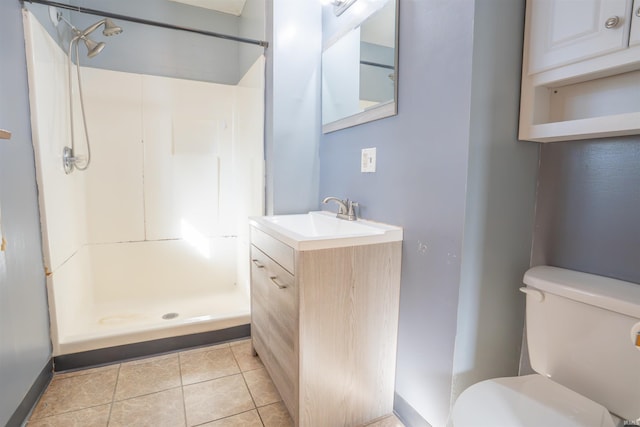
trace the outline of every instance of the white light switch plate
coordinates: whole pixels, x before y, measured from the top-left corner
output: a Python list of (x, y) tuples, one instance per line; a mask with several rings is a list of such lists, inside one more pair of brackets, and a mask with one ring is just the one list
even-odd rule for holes
[(372, 148), (368, 148), (362, 149), (361, 160), (361, 172), (366, 173), (371, 173), (376, 172), (376, 147)]

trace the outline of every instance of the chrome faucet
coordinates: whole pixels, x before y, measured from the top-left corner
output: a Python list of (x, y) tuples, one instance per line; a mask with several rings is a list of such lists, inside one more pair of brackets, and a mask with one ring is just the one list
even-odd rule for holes
[(353, 221), (357, 220), (357, 216), (355, 212), (355, 207), (357, 207), (359, 203), (351, 201), (348, 199), (344, 200), (334, 197), (327, 197), (321, 202), (325, 204), (331, 201), (335, 201), (339, 206), (337, 215), (335, 216), (338, 218)]

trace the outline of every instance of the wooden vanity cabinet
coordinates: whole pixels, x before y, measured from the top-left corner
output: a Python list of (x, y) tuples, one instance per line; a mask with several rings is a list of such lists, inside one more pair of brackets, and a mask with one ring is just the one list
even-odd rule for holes
[(297, 251), (262, 230), (252, 227), (251, 268), (252, 335), (254, 349), (261, 358), (296, 426), (313, 427), (357, 426), (392, 412), (394, 391), (400, 279), (401, 241), (339, 248)]

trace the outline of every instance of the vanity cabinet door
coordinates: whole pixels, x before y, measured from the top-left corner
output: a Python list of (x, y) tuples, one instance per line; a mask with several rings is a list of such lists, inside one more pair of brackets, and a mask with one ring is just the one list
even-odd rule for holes
[(251, 249), (251, 332), (254, 349), (259, 355), (263, 362), (267, 363), (270, 357), (270, 353), (268, 348), (269, 336), (269, 289), (265, 271), (266, 263), (264, 259), (266, 256), (252, 246)]
[(295, 414), (297, 409), (297, 397), (298, 359), (297, 355), (298, 309), (296, 282), (294, 276), (287, 271), (269, 256), (255, 246), (251, 246), (252, 334), (254, 342), (254, 347), (260, 356), (290, 413)]
[(623, 49), (627, 47), (627, 34), (629, 34), (632, 0), (528, 0), (529, 58), (528, 70), (530, 74)]

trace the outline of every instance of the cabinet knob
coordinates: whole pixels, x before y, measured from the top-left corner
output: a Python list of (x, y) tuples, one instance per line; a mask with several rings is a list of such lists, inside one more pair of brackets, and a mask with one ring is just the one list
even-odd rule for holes
[(637, 17), (640, 17), (640, 6), (636, 11), (635, 13)]
[(615, 16), (611, 17), (606, 20), (604, 25), (606, 29), (612, 29), (617, 27), (620, 21), (620, 19), (618, 16)]

